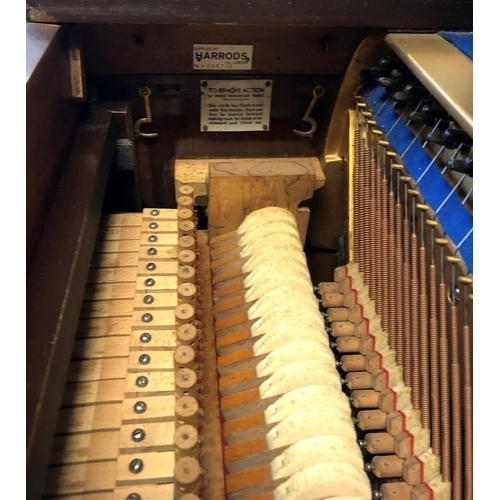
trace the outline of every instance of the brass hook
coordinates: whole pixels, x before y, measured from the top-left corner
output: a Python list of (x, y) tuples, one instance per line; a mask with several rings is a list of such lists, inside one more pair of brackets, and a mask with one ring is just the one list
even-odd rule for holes
[(297, 130), (293, 130), (294, 133), (301, 136), (306, 137), (312, 138), (316, 130), (317, 126), (317, 122), (312, 118), (310, 116), (316, 103), (325, 93), (325, 87), (319, 85), (314, 88), (312, 93), (313, 97), (302, 119), (304, 121), (311, 125), (310, 131), (305, 132)]
[(146, 117), (136, 120), (134, 126), (134, 130), (136, 135), (144, 138), (153, 138), (158, 136), (158, 133), (146, 133), (141, 131), (141, 125), (148, 123), (152, 123), (152, 117), (150, 103), (150, 99), (151, 91), (149, 87), (144, 85), (139, 87), (138, 91), (139, 95), (143, 97), (144, 101), (145, 109), (146, 113)]

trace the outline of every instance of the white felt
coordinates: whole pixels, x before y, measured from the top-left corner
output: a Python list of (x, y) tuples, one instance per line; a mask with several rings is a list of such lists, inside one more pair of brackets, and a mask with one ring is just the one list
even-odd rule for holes
[(279, 286), (284, 285), (303, 289), (308, 291), (312, 289), (312, 284), (309, 276), (305, 276), (302, 271), (298, 273), (288, 269), (285, 274), (282, 271), (270, 273), (259, 283), (256, 284), (250, 288), (245, 292), (245, 297), (246, 301), (250, 301), (258, 299), (268, 291)]
[(278, 220), (284, 220), (295, 221), (295, 218), (291, 212), (284, 208), (278, 207), (265, 207), (254, 211), (247, 215), (237, 230), (237, 234), (242, 234), (255, 225), (261, 225), (266, 222)]

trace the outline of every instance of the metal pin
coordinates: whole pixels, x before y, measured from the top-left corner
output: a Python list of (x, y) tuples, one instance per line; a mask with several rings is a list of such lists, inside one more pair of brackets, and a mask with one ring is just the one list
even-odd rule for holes
[(151, 211), (151, 215), (154, 216), (158, 216), (159, 214), (159, 210), (155, 209), (154, 209)]
[(149, 224), (149, 228), (152, 229), (157, 229), (158, 227), (158, 223), (154, 222), (152, 222)]
[(149, 279), (146, 279), (144, 283), (146, 285), (144, 286), (150, 287), (154, 286), (155, 282), (155, 280), (151, 278), (147, 278)]
[(140, 442), (144, 440), (146, 436), (146, 434), (144, 430), (139, 428), (135, 429), (134, 429), (131, 434), (131, 439), (135, 442)]
[(138, 359), (138, 362), (143, 365), (146, 365), (150, 363), (151, 359), (151, 357), (147, 354), (141, 354)]
[(148, 323), (152, 321), (153, 320), (153, 316), (150, 313), (146, 313), (142, 315), (141, 319), (143, 322)]
[(143, 401), (139, 401), (135, 403), (133, 408), (135, 413), (140, 414), (144, 413), (147, 409), (147, 406), (145, 402)]
[(152, 262), (151, 262), (146, 265), (146, 269), (149, 271), (154, 271), (156, 268), (156, 264)]
[(140, 341), (143, 343), (149, 343), (151, 341), (151, 337), (152, 338), (150, 333), (142, 333), (140, 337)]
[(157, 252), (156, 248), (150, 247), (152, 248), (148, 248), (147, 253), (149, 255), (156, 255), (157, 253)]
[(142, 500), (142, 498), (139, 494), (134, 492), (128, 495), (126, 500)]
[(154, 301), (154, 297), (151, 295), (145, 295), (143, 299), (143, 302), (148, 305), (153, 303)]
[(135, 458), (130, 462), (129, 467), (129, 471), (132, 473), (136, 474), (140, 473), (143, 469), (144, 468), (144, 464), (142, 460), (137, 458)]
[(151, 235), (148, 237), (148, 241), (151, 242), (157, 242), (158, 239), (156, 235)]
[(143, 388), (147, 386), (148, 384), (148, 378), (145, 376), (138, 376), (136, 380), (136, 386)]

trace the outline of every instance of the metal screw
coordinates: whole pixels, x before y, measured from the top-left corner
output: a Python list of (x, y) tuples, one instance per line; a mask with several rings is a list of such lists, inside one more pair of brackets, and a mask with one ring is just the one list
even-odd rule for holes
[(158, 216), (159, 214), (159, 210), (155, 209), (154, 209), (151, 211), (151, 215), (154, 216)]
[(156, 235), (151, 235), (148, 237), (148, 241), (151, 242), (157, 242), (158, 239)]
[(145, 365), (150, 363), (151, 359), (149, 355), (147, 354), (143, 354), (139, 356), (138, 360), (140, 364)]
[(152, 262), (151, 262), (146, 265), (146, 269), (149, 271), (154, 271), (156, 268), (156, 264)]
[(145, 412), (147, 410), (147, 406), (145, 402), (141, 401), (139, 401), (135, 403), (133, 408), (135, 413), (141, 414)]
[(148, 380), (146, 376), (138, 376), (136, 380), (136, 386), (143, 388), (147, 386), (148, 384)]
[(156, 255), (157, 253), (157, 249), (152, 247), (148, 249), (147, 252), (148, 255)]
[(366, 463), (364, 468), (366, 472), (370, 472), (374, 470), (374, 468), (372, 464), (370, 463)]
[(148, 323), (152, 321), (153, 320), (153, 316), (150, 313), (146, 313), (142, 315), (141, 319), (143, 322)]
[(141, 333), (140, 340), (143, 343), (149, 343), (151, 341), (151, 337), (152, 338), (150, 333), (146, 333), (146, 332), (142, 334)]
[(158, 228), (158, 224), (156, 222), (152, 222), (149, 224), (149, 228), (152, 229), (156, 229)]
[(151, 278), (147, 278), (149, 279), (146, 279), (144, 283), (146, 285), (144, 286), (150, 287), (154, 286), (155, 282), (155, 280)]
[(129, 467), (129, 471), (135, 474), (136, 474), (140, 473), (143, 469), (144, 465), (142, 460), (137, 458), (135, 458), (130, 462)]
[(145, 295), (143, 299), (143, 302), (146, 304), (152, 304), (154, 301), (154, 297), (151, 295)]
[(139, 494), (134, 492), (129, 495), (128, 495), (126, 500), (142, 500), (140, 495)]
[(139, 428), (135, 429), (134, 429), (131, 434), (131, 439), (135, 442), (140, 442), (144, 440), (146, 436), (146, 434), (144, 430)]

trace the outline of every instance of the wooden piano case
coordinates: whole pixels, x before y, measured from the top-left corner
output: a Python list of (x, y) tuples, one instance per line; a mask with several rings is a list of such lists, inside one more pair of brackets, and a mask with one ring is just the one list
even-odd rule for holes
[[(43, 494), (51, 450), (92, 253), (102, 213), (138, 212), (151, 207), (176, 208), (176, 176), (186, 174), (202, 184), (208, 163), (230, 159), (297, 159), (304, 162), (315, 160), (322, 170), (321, 186), (304, 205), (309, 208), (307, 242), (311, 257), (311, 271), (319, 281), (332, 279), (334, 267), (347, 263), (349, 192), (346, 159), (347, 111), (353, 100), (341, 90), (357, 78), (358, 70), (380, 57), (383, 36), (389, 31), (466, 30), (472, 29), (472, 2), (451, 0), (362, 2), (357, 0), (293, 2), (263, 0), (206, 2), (197, 0), (153, 2), (149, 1), (81, 1), (45, 0), (27, 4), (27, 258), (27, 498), (39, 500)], [(200, 105), (201, 82), (272, 81), (269, 128), (262, 130), (215, 132), (203, 130)], [(240, 70), (215, 65), (197, 68), (193, 60), (193, 45), (253, 47), (252, 68)], [(313, 108), (315, 132), (307, 135), (311, 123), (304, 119), (317, 85), (325, 90)], [(211, 194), (206, 189), (197, 199), (202, 219)], [(362, 60), (351, 61), (363, 40)], [(141, 89), (149, 88), (150, 112)], [(133, 128), (138, 119), (149, 118), (138, 128)]]

